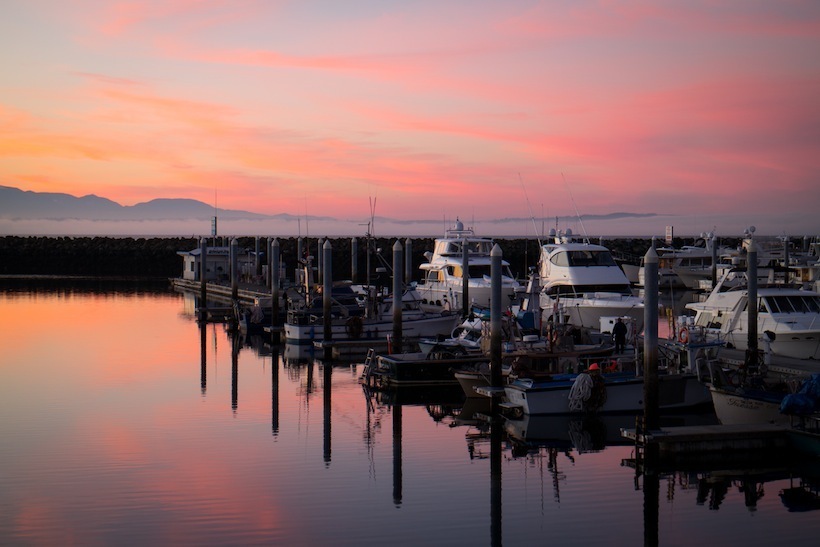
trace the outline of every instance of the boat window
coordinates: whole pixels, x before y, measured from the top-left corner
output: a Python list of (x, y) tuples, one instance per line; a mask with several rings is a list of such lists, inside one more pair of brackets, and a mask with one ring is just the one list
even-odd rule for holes
[(550, 257), (550, 262), (558, 266), (568, 267), (569, 263), (568, 252), (558, 252)]
[(483, 278), (484, 276), (491, 277), (491, 265), (487, 264), (483, 265), (474, 265), (470, 264), (468, 270), (470, 278)]
[(633, 296), (631, 288), (627, 285), (578, 285), (574, 286), (570, 285), (555, 285), (546, 290), (546, 293), (552, 296), (556, 294), (572, 296), (580, 296), (584, 294), (596, 293), (615, 293), (627, 296)]
[(461, 266), (448, 266), (449, 275), (452, 277), (458, 277), (458, 278), (462, 277), (462, 271), (463, 271)]
[(768, 306), (772, 313), (782, 313), (779, 304), (777, 297), (770, 297), (765, 299)]
[(579, 267), (598, 266), (603, 266), (608, 267), (617, 265), (611, 255), (608, 251), (579, 250), (577, 251), (568, 251), (568, 256), (569, 266)]

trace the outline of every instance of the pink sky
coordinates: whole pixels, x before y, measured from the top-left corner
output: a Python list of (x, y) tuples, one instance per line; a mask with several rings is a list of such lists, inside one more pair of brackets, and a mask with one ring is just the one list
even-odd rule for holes
[[(635, 230), (660, 235), (667, 223), (694, 233), (715, 228), (721, 234), (737, 234), (750, 223), (766, 234), (820, 234), (820, 3), (813, 1), (537, 1), (245, 0), (5, 0), (0, 8), (0, 184), (33, 191), (96, 194), (126, 206), (156, 198), (191, 198), (229, 208), (268, 214), (321, 215), (363, 221), (370, 216), (369, 199), (378, 198), (376, 214), (401, 220), (455, 218), (485, 219), (627, 212), (665, 215)], [(597, 233), (622, 235), (629, 228), (601, 225)]]

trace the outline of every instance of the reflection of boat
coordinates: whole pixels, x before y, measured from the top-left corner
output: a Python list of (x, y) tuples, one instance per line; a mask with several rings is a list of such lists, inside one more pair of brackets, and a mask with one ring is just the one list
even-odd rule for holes
[[(465, 305), (462, 295), (464, 284), (464, 250), (466, 244), (468, 266), (467, 281), (469, 304), (485, 307), (490, 307), (491, 283), (491, 260), (490, 253), (494, 245), (493, 239), (476, 236), (471, 228), (464, 228), (463, 223), (457, 219), (454, 227), (446, 231), (445, 237), (436, 239), (433, 252), (425, 252), (428, 262), (420, 265), (420, 269), (424, 272), (424, 277), (416, 288), (424, 300), (439, 305), (448, 305), (452, 310), (463, 309)], [(501, 291), (503, 302), (510, 302), (522, 288), (510, 271), (508, 262), (502, 261)]]
[(569, 323), (582, 327), (596, 329), (600, 327), (602, 317), (631, 317), (635, 322), (638, 333), (642, 329), (644, 314), (643, 300), (633, 294), (628, 280), (606, 247), (585, 242), (575, 242), (569, 229), (564, 235), (551, 229), (550, 234), (554, 241), (541, 246), (539, 265), (540, 283), (542, 287), (540, 304), (546, 318), (557, 314), (566, 315)]
[[(331, 336), (334, 341), (386, 339), (393, 329), (393, 297), (387, 297), (379, 302), (374, 316), (365, 316), (365, 307), (355, 308), (343, 305), (331, 305)], [(423, 306), (419, 294), (413, 290), (405, 292), (402, 298), (402, 332), (405, 337), (412, 338), (445, 334), (451, 331), (458, 316), (450, 312), (442, 311), (432, 311)], [(320, 296), (311, 308), (289, 310), (284, 328), (286, 338), (289, 342), (302, 343), (311, 343), (324, 339), (324, 319)]]
[[(773, 355), (805, 359), (820, 359), (820, 294), (780, 284), (760, 284), (757, 289), (757, 328), (759, 347), (768, 344)], [(686, 307), (695, 311), (694, 326), (704, 329), (707, 335), (725, 340), (728, 345), (743, 350), (748, 348), (749, 317), (748, 308), (748, 290), (745, 271), (728, 270), (704, 302), (687, 303)]]

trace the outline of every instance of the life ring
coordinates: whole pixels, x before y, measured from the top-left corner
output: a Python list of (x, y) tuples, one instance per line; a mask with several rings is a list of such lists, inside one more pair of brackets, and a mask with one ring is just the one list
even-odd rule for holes
[(345, 329), (348, 336), (353, 339), (357, 339), (361, 337), (363, 330), (363, 326), (362, 319), (357, 316), (353, 316), (348, 319), (345, 324)]
[(684, 327), (680, 329), (678, 337), (680, 343), (685, 344), (689, 342), (689, 333), (688, 328)]

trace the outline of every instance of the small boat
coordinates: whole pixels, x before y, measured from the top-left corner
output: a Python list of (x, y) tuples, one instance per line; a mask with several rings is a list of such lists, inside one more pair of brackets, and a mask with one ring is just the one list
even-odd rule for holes
[(727, 425), (744, 424), (759, 424), (794, 425), (796, 419), (809, 416), (817, 416), (820, 411), (820, 374), (813, 374), (806, 378), (794, 378), (786, 381), (767, 378), (763, 375), (752, 375), (735, 384), (730, 376), (721, 371), (716, 371), (715, 380), (710, 386), (710, 390), (715, 412), (721, 424)]
[(560, 322), (570, 323), (580, 327), (599, 329), (602, 317), (629, 317), (634, 320), (638, 333), (643, 329), (644, 309), (643, 299), (633, 294), (629, 281), (606, 247), (592, 244), (587, 241), (579, 242), (574, 240), (571, 229), (563, 233), (550, 229), (550, 236), (554, 241), (541, 246), (538, 270), (541, 289), (540, 307), (544, 310), (545, 320), (559, 316)]
[[(434, 250), (424, 253), (429, 262), (421, 264), (420, 268), (423, 273), (423, 279), (415, 286), (424, 301), (447, 307), (453, 310), (460, 310), (467, 306), (489, 307), (491, 291), (491, 252), (495, 243), (491, 238), (476, 236), (472, 228), (465, 228), (461, 221), (457, 220), (454, 226), (447, 230), (444, 237), (435, 239)], [(511, 302), (522, 289), (520, 285), (509, 270), (509, 263), (502, 260), (501, 288), (503, 301)], [(465, 303), (463, 295), (465, 275), (469, 301)], [(467, 271), (463, 269), (466, 249)]]
[[(515, 381), (505, 386), (505, 395), (510, 408), (526, 415), (561, 414), (595, 412), (631, 412), (643, 410), (644, 397), (644, 379), (633, 372), (617, 372), (600, 374), (601, 383), (593, 382), (590, 374), (589, 373), (556, 375), (547, 381), (536, 381), (524, 378)], [(711, 404), (711, 398), (707, 386), (694, 374), (659, 374), (659, 409), (664, 410), (686, 409)]]
[[(331, 336), (333, 341), (368, 340), (385, 340), (393, 331), (393, 297), (389, 296), (378, 300), (374, 315), (367, 315), (367, 306), (363, 306), (351, 288), (352, 300), (339, 301), (335, 296), (331, 308)], [(422, 300), (416, 291), (409, 290), (404, 292), (401, 299), (402, 311), (402, 335), (408, 339), (442, 335), (451, 332), (458, 316), (449, 311), (428, 309), (422, 305)], [(313, 343), (324, 339), (324, 319), (322, 296), (314, 299), (309, 307), (289, 310), (284, 327), (286, 341), (292, 343)]]
[(431, 354), (420, 352), (389, 354), (376, 354), (369, 351), (361, 377), (361, 382), (371, 388), (383, 388), (393, 386), (435, 386), (456, 385), (458, 382), (453, 374), (453, 370), (467, 366), (472, 366), (482, 362), (486, 363), (486, 359), (483, 355), (475, 356), (437, 358)]

